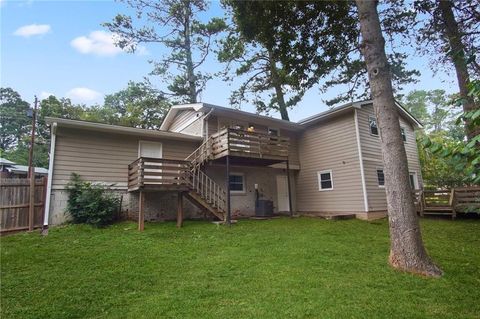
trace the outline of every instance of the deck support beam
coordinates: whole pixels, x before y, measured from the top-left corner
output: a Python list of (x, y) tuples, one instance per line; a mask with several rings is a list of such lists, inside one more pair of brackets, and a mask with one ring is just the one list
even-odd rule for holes
[(226, 201), (226, 224), (229, 225), (231, 224), (231, 213), (230, 184), (230, 164), (229, 155), (227, 155), (226, 158), (226, 188), (227, 192)]
[(286, 164), (287, 178), (288, 190), (289, 208), (289, 212), (291, 217), (293, 216), (292, 201), (291, 194), (291, 190), (290, 173), (289, 161), (287, 158)]
[(184, 215), (183, 206), (183, 192), (178, 192), (177, 201), (177, 225), (176, 223), (177, 228), (178, 228), (182, 227), (183, 223), (183, 213)]
[(139, 194), (139, 204), (138, 229), (139, 231), (143, 231), (144, 229), (144, 215), (145, 197), (145, 193), (142, 191), (140, 191)]

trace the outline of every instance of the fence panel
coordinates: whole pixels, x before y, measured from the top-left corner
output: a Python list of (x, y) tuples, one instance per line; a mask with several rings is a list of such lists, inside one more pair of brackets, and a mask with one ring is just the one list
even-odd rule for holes
[[(4, 233), (12, 231), (28, 230), (29, 222), (29, 206), (30, 180), (27, 178), (14, 178), (10, 179), (0, 179), (0, 232)], [(45, 177), (35, 180), (34, 227), (41, 227), (43, 222), (46, 188), (46, 178)]]

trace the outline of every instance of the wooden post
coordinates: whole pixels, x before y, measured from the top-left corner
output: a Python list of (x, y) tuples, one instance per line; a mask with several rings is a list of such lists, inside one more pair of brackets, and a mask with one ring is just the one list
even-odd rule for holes
[(29, 168), (28, 175), (30, 179), (30, 185), (29, 189), (30, 193), (29, 200), (28, 228), (29, 231), (33, 231), (34, 227), (34, 221), (35, 199), (35, 169), (33, 165), (33, 156), (35, 136), (36, 116), (37, 107), (38, 101), (37, 97), (35, 95), (34, 109), (32, 115), (32, 125), (30, 146), (29, 153)]
[(145, 199), (145, 195), (143, 191), (140, 191), (139, 196), (139, 212), (138, 229), (139, 231), (143, 231), (144, 229), (144, 211)]
[(292, 203), (291, 192), (290, 175), (289, 160), (287, 159), (286, 163), (287, 177), (288, 191), (289, 205), (289, 209), (290, 217), (294, 216), (293, 215)]
[(229, 155), (227, 155), (226, 158), (226, 187), (227, 191), (226, 202), (226, 224), (229, 225), (231, 224), (231, 211), (230, 192), (230, 168)]
[(177, 228), (178, 228), (182, 227), (183, 223), (183, 194), (182, 192), (178, 192), (177, 203)]

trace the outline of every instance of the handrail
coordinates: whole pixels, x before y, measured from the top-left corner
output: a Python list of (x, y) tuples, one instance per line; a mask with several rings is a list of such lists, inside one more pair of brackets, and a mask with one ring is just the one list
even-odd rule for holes
[(224, 189), (206, 174), (198, 167), (194, 167), (190, 172), (190, 177), (191, 185), (192, 189), (206, 201), (215, 208), (223, 213), (226, 211), (226, 193)]

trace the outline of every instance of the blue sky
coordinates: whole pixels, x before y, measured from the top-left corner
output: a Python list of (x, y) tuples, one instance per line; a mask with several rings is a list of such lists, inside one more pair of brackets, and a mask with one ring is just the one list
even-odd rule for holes
[[(135, 54), (129, 54), (121, 51), (113, 46), (109, 36), (100, 24), (109, 21), (118, 13), (129, 14), (133, 13), (124, 3), (111, 1), (18, 1), (0, 0), (1, 39), (0, 58), (1, 66), (0, 81), (2, 87), (11, 87), (20, 93), (25, 100), (32, 102), (35, 94), (41, 98), (51, 94), (60, 97), (70, 97), (73, 102), (87, 104), (102, 103), (104, 94), (113, 93), (125, 87), (129, 80), (140, 81), (152, 70), (148, 61), (163, 53), (163, 48), (156, 46), (145, 46)], [(455, 92), (456, 88), (453, 75), (440, 72), (434, 75), (429, 66), (426, 58), (417, 56), (412, 53), (409, 58), (409, 66), (418, 69), (422, 74), (419, 83), (405, 87), (404, 93), (414, 89), (443, 89), (450, 93)], [(290, 111), (291, 119), (295, 121), (327, 109), (323, 100), (335, 97), (342, 88), (333, 89), (323, 94), (313, 87), (295, 109)], [(206, 90), (200, 98), (205, 102), (227, 106), (231, 91), (239, 86), (240, 82), (226, 83), (219, 79), (214, 79), (207, 84)], [(220, 71), (222, 67), (212, 55), (206, 62), (204, 70), (213, 71)], [(224, 15), (218, 2), (212, 2), (206, 16)], [(161, 80), (157, 78), (152, 78), (152, 83), (159, 87), (163, 87)], [(242, 105), (242, 110), (253, 111), (253, 107)]]

